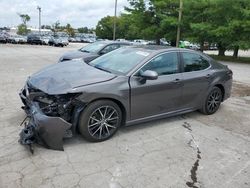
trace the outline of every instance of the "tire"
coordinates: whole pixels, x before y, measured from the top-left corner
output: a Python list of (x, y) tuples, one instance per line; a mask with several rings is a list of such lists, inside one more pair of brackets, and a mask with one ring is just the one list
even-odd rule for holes
[(211, 91), (209, 93), (205, 101), (201, 110), (200, 110), (203, 114), (210, 115), (215, 113), (219, 108), (222, 101), (222, 93), (221, 89), (217, 87), (213, 87)]
[(104, 141), (112, 137), (116, 132), (120, 126), (122, 121), (122, 114), (121, 110), (117, 104), (112, 101), (108, 100), (100, 100), (94, 102), (87, 106), (85, 110), (81, 113), (79, 120), (79, 130), (83, 137), (87, 140), (93, 142), (99, 142)]

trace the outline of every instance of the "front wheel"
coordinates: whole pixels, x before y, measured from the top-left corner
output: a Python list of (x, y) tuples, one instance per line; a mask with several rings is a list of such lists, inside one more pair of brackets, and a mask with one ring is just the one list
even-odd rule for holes
[(92, 103), (88, 106), (86, 108), (82, 113), (80, 117), (79, 126), (79, 130), (83, 137), (90, 141), (94, 142), (98, 142), (106, 140), (113, 136), (118, 129), (121, 124), (122, 120), (122, 114), (121, 110), (117, 104), (112, 101), (108, 100), (99, 100), (101, 101), (96, 101)]
[(221, 89), (217, 87), (213, 87), (213, 88), (208, 95), (202, 109), (201, 108), (201, 112), (207, 115), (213, 114), (214, 113), (219, 109), (222, 99), (222, 93)]

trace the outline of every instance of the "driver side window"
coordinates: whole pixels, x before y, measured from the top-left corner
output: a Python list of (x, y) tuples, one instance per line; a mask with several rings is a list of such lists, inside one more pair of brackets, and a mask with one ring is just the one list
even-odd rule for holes
[(109, 45), (104, 48), (101, 52), (103, 53), (101, 54), (105, 54), (114, 50), (120, 47), (118, 44), (112, 44), (114, 45)]
[(159, 76), (163, 75), (167, 75), (177, 73), (178, 71), (178, 59), (177, 52), (169, 52), (171, 53), (166, 53), (158, 56), (153, 59), (144, 66), (141, 70), (144, 72), (147, 70), (151, 70), (157, 72)]

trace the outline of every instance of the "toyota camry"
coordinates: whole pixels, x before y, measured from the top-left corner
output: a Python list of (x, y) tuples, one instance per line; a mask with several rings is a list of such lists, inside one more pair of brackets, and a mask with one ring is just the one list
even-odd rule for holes
[(214, 113), (219, 109), (221, 102), (230, 97), (232, 82), (232, 71), (226, 66), (219, 63), (203, 53), (186, 49), (172, 48), (164, 48), (157, 46), (131, 46), (118, 49), (102, 56), (88, 63), (81, 60), (66, 61), (51, 65), (30, 76), (20, 94), (21, 99), (24, 104), (23, 108), (27, 114), (29, 119), (26, 124), (20, 135), (20, 143), (30, 145), (34, 143), (40, 143), (52, 149), (63, 150), (63, 138), (67, 138), (71, 137), (78, 132), (87, 140), (95, 142), (103, 141), (113, 136), (120, 126), (136, 124), (148, 121), (186, 113), (198, 110), (204, 114), (210, 115)]

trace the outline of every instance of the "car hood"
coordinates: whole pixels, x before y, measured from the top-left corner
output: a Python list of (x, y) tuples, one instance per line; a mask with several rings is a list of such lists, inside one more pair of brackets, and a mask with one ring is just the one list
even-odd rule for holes
[(66, 61), (61, 63), (57, 63), (49, 66), (34, 74), (28, 79), (28, 84), (35, 88), (40, 90), (48, 94), (60, 94), (73, 93), (76, 88), (97, 83), (108, 81), (116, 77), (115, 75), (95, 68), (87, 64), (83, 61), (77, 60), (70, 61)]
[(60, 61), (67, 60), (69, 60), (79, 58), (83, 58), (84, 60), (92, 57), (96, 57), (99, 55), (92, 53), (82, 52), (79, 50), (77, 51), (73, 51), (65, 53), (60, 59)]

